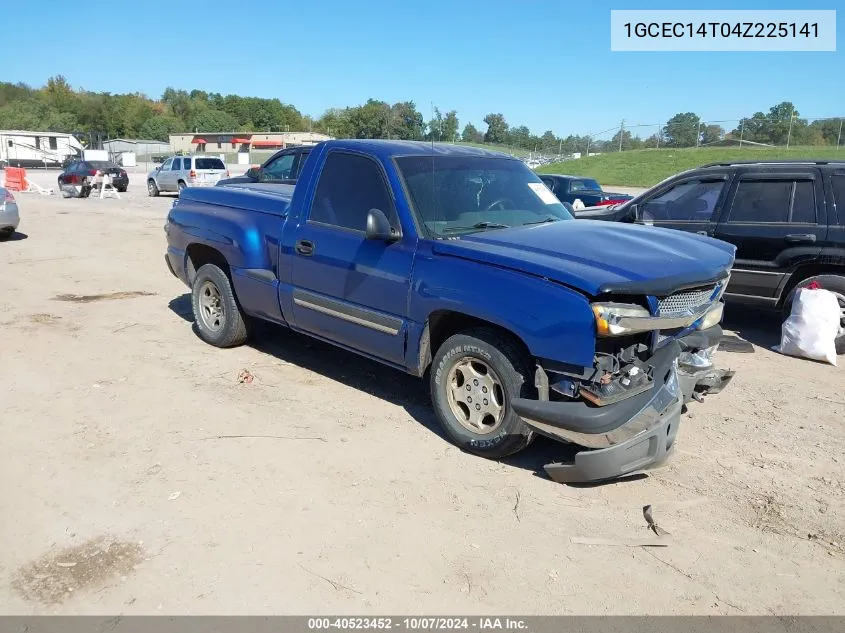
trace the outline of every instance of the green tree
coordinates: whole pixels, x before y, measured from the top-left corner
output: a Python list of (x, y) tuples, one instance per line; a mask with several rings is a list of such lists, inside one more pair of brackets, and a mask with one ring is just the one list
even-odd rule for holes
[(490, 113), (482, 120), (487, 124), (488, 128), (484, 135), (484, 141), (490, 143), (506, 143), (508, 139), (508, 135), (509, 127), (502, 113)]
[(531, 138), (531, 133), (528, 127), (523, 125), (524, 126), (518, 126), (510, 129), (507, 138), (507, 142), (511, 145), (525, 149), (532, 149)]
[(207, 108), (198, 112), (187, 121), (189, 127), (191, 131), (204, 132), (230, 132), (235, 131), (238, 127), (238, 123), (236, 119), (226, 112)]
[(463, 142), (480, 143), (484, 142), (484, 135), (471, 123), (467, 123), (462, 133), (461, 138)]
[(161, 115), (157, 115), (148, 119), (141, 127), (139, 133), (140, 138), (145, 139), (153, 139), (165, 141), (169, 139), (169, 135), (188, 131), (185, 123), (173, 116)]
[(665, 144), (671, 147), (695, 147), (699, 132), (700, 118), (695, 113), (689, 112), (677, 114), (667, 121), (664, 132)]
[(44, 129), (45, 114), (47, 109), (44, 104), (32, 99), (22, 101), (13, 101), (0, 108), (0, 129), (9, 129), (40, 130)]
[(841, 143), (842, 139), (840, 135), (842, 130), (843, 119), (840, 118), (836, 119), (826, 119), (813, 121), (809, 126), (809, 128), (818, 132), (825, 144), (835, 146), (838, 142)]
[(451, 109), (443, 118), (442, 127), (442, 141), (455, 142), (458, 136), (459, 122), (456, 111)]
[(389, 133), (391, 138), (395, 138), (407, 140), (421, 140), (424, 136), (424, 129), (425, 125), (422, 114), (418, 111), (413, 101), (397, 102), (390, 107), (389, 126)]
[(725, 131), (721, 126), (714, 124), (702, 126), (700, 144), (705, 145), (714, 143), (723, 140), (725, 136)]

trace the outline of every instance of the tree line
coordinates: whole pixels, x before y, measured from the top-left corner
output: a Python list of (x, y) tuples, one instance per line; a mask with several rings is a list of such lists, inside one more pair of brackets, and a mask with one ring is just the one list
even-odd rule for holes
[(556, 136), (550, 129), (539, 135), (523, 125), (510, 126), (502, 113), (491, 113), (483, 118), (484, 132), (470, 122), (461, 127), (457, 112), (432, 107), (427, 119), (412, 100), (394, 103), (371, 99), (361, 105), (330, 109), (315, 119), (276, 98), (271, 99), (167, 88), (158, 100), (140, 93), (114, 94), (72, 88), (63, 76), (54, 76), (41, 88), (0, 82), (0, 129), (17, 129), (64, 132), (108, 138), (136, 138), (166, 140), (170, 134), (190, 132), (313, 131), (341, 138), (387, 138), (501, 144), (509, 147), (549, 154), (600, 152), (657, 147), (687, 147), (711, 144), (726, 140), (739, 140), (776, 145), (785, 144), (788, 138), (795, 145), (835, 145), (840, 141), (841, 123), (840, 119), (809, 121), (802, 119), (792, 103), (784, 102), (739, 121), (736, 127), (728, 132), (721, 125), (704, 122), (696, 113), (677, 113), (649, 137), (643, 138), (621, 124), (619, 130), (609, 139), (597, 139), (587, 135)]

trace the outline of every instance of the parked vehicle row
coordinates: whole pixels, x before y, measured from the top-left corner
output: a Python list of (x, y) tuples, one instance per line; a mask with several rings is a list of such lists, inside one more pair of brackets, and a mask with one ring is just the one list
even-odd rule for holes
[(190, 287), (197, 330), (204, 342), (224, 348), (246, 342), (248, 319), (269, 320), (427, 380), (435, 413), (449, 440), (469, 452), (495, 459), (524, 449), (539, 433), (581, 447), (572, 460), (545, 466), (556, 481), (605, 480), (662, 463), (674, 448), (683, 405), (696, 395), (722, 390), (733, 375), (715, 368), (712, 357), (721, 337), (722, 298), (734, 259), (734, 246), (702, 236), (630, 225), (576, 221), (538, 176), (518, 159), (482, 149), (401, 141), (328, 141), (311, 148), (292, 184), (184, 188), (168, 214), (166, 262), (170, 272)]
[(845, 354), (845, 162), (825, 161), (780, 161), (722, 163), (712, 164), (677, 174), (625, 203), (602, 210), (576, 211), (576, 218), (647, 224), (716, 238), (736, 246), (736, 260), (725, 296), (727, 302), (780, 310), (788, 316), (796, 289), (813, 284), (834, 292), (840, 302), (842, 335), (837, 339), (837, 352)]

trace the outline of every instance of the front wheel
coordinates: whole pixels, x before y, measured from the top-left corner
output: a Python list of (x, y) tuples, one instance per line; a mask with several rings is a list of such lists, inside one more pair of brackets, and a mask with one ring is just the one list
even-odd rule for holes
[(839, 355), (845, 354), (845, 276), (839, 275), (818, 275), (806, 279), (800, 282), (790, 293), (787, 299), (784, 303), (783, 314), (784, 319), (790, 315), (795, 294), (797, 290), (811, 285), (815, 283), (821, 288), (829, 291), (836, 295), (840, 308), (840, 334), (836, 340), (836, 353)]
[(480, 328), (453, 335), (442, 344), (432, 360), (430, 379), (431, 398), (435, 412), (443, 429), (451, 441), (464, 450), (487, 458), (498, 458), (513, 454), (527, 447), (534, 440), (534, 433), (511, 408), (513, 398), (532, 397), (533, 390), (528, 359), (515, 345), (492, 329)]
[(201, 339), (210, 344), (222, 348), (233, 347), (243, 344), (247, 339), (247, 332), (243, 315), (237, 302), (228, 276), (217, 265), (205, 264), (199, 268), (192, 284), (192, 305), (197, 331)]
[(151, 197), (157, 197), (159, 194), (159, 189), (156, 183), (153, 179), (148, 179), (148, 195)]

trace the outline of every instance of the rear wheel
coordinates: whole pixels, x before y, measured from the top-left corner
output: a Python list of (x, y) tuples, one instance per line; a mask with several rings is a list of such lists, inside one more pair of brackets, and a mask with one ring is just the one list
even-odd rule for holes
[(806, 287), (816, 282), (820, 287), (833, 293), (837, 298), (840, 308), (840, 334), (836, 340), (836, 350), (837, 354), (845, 354), (845, 276), (839, 275), (818, 275), (806, 279), (802, 281), (792, 290), (784, 303), (783, 314), (784, 319), (790, 315), (795, 294), (798, 289)]
[(527, 447), (534, 440), (534, 433), (511, 408), (512, 398), (531, 397), (533, 391), (529, 361), (517, 346), (494, 330), (485, 328), (478, 328), (454, 335), (442, 344), (431, 361), (430, 386), (432, 403), (440, 424), (451, 441), (464, 450), (489, 458), (498, 458), (513, 454)]
[(233, 347), (243, 344), (247, 339), (247, 332), (244, 317), (237, 302), (228, 276), (218, 266), (211, 264), (204, 264), (197, 272), (192, 284), (192, 307), (199, 336), (207, 343), (222, 348)]
[(157, 197), (159, 194), (159, 190), (156, 183), (153, 179), (148, 179), (148, 195), (151, 197)]
[(184, 189), (186, 188), (186, 184), (184, 181), (180, 180), (178, 182), (178, 189), (180, 192)]

